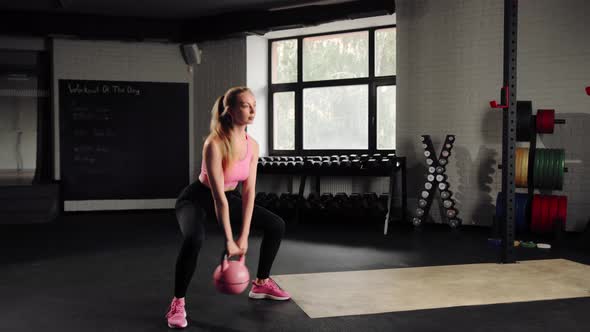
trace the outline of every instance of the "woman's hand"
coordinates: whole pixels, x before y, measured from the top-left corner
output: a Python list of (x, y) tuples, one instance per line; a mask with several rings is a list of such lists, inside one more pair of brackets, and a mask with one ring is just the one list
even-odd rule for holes
[(237, 239), (236, 243), (239, 248), (243, 251), (242, 255), (245, 255), (248, 249), (248, 237), (246, 236), (241, 236)]
[(231, 240), (228, 240), (226, 243), (226, 249), (228, 256), (228, 260), (230, 257), (243, 255), (243, 250), (237, 245), (235, 241)]

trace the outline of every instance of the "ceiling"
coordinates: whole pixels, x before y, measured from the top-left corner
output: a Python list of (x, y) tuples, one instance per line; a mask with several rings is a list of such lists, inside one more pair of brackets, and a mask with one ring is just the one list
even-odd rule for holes
[(0, 0), (0, 34), (11, 36), (68, 36), (81, 39), (154, 40), (163, 40), (184, 43), (215, 39), (244, 34), (262, 34), (272, 31), (312, 26), (342, 20), (391, 14), (395, 11), (395, 0), (11, 0)]
[(238, 12), (246, 10), (263, 10), (287, 8), (300, 8), (310, 5), (325, 5), (349, 2), (354, 0), (212, 0), (90, 0), (28, 0), (8, 1), (2, 0), (0, 4), (0, 10), (21, 11), (30, 11), (57, 14), (78, 14), (151, 18), (170, 19), (184, 19)]

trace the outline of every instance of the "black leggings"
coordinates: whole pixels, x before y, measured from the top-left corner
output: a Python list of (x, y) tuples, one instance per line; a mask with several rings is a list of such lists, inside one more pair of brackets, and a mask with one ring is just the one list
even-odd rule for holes
[[(183, 242), (176, 263), (176, 270), (174, 295), (178, 298), (184, 297), (195, 270), (199, 252), (205, 238), (205, 220), (211, 220), (222, 227), (221, 223), (217, 223), (213, 198), (210, 189), (197, 180), (183, 190), (176, 202), (176, 215), (183, 237)], [(264, 208), (254, 205), (251, 223), (251, 228), (263, 230), (263, 237), (261, 245), (257, 277), (261, 279), (269, 278), (270, 270), (280, 245), (285, 229), (285, 223), (283, 219)], [(228, 201), (232, 231), (241, 231), (242, 215), (242, 199), (238, 190), (225, 192)]]

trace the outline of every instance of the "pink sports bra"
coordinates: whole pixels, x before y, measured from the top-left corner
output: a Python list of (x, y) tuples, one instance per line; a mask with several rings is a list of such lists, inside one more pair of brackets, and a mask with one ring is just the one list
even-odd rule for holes
[[(224, 170), (224, 187), (225, 189), (237, 187), (238, 182), (246, 180), (249, 176), (251, 155), (250, 142), (248, 133), (246, 135), (246, 146), (247, 144), (246, 156), (242, 159), (234, 163), (234, 165), (228, 170)], [(207, 174), (205, 160), (203, 160), (201, 167), (201, 172), (199, 176), (199, 180), (203, 183), (210, 187), (208, 175)]]

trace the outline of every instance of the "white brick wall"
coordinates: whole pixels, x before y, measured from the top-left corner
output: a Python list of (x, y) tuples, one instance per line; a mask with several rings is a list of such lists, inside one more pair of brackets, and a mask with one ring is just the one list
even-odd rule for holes
[[(53, 43), (53, 96), (54, 100), (55, 152), (55, 179), (59, 179), (60, 175), (59, 154), (59, 99), (58, 80), (63, 79), (140, 81), (155, 82), (176, 82), (192, 84), (192, 78), (181, 55), (179, 45), (175, 44), (118, 42), (119, 41), (90, 41), (55, 39)], [(139, 209), (160, 208), (170, 208), (174, 206), (174, 199), (164, 199), (160, 200), (117, 200), (95, 201), (66, 201), (64, 205), (65, 211), (84, 210)], [(193, 93), (189, 93), (189, 120), (193, 122)], [(190, 169), (194, 169), (194, 153), (189, 156)], [(194, 139), (190, 140), (189, 146), (194, 152)], [(193, 127), (189, 131), (189, 137), (194, 138)]]
[(202, 63), (194, 66), (194, 73), (195, 117), (194, 121), (195, 129), (195, 173), (200, 171), (202, 156), (202, 147), (204, 140), (208, 134), (211, 116), (211, 111), (216, 98), (225, 93), (230, 87), (242, 85), (246, 85), (246, 41), (245, 37), (199, 43), (198, 46), (202, 51)]
[[(410, 209), (414, 209), (418, 191), (424, 183), (424, 161), (418, 135), (432, 134), (437, 149), (447, 133), (457, 134), (457, 141), (448, 171), (453, 192), (459, 203), (460, 216), (466, 224), (488, 225), (494, 212), (495, 197), (501, 186), (501, 175), (496, 166), (501, 160), (501, 112), (489, 109), (488, 101), (499, 99), (499, 89), (502, 84), (503, 52), (503, 2), (494, 0), (452, 1), (420, 0), (397, 0), (396, 4), (398, 25), (397, 128), (398, 152), (408, 157)], [(555, 134), (542, 137), (540, 143), (552, 147), (562, 147), (569, 151), (568, 158), (579, 159), (585, 163), (571, 166), (566, 178), (565, 190), (554, 194), (569, 196), (568, 219), (568, 230), (581, 230), (590, 216), (590, 206), (587, 202), (590, 192), (582, 176), (587, 167), (589, 151), (579, 144), (587, 134), (582, 130), (580, 122), (588, 122), (590, 110), (590, 97), (584, 95), (583, 87), (590, 84), (590, 46), (585, 35), (589, 29), (590, 3), (579, 0), (558, 1), (542, 0), (519, 1), (518, 62), (518, 100), (533, 100), (534, 108), (555, 108), (561, 117), (571, 118), (566, 126), (557, 130)]]

